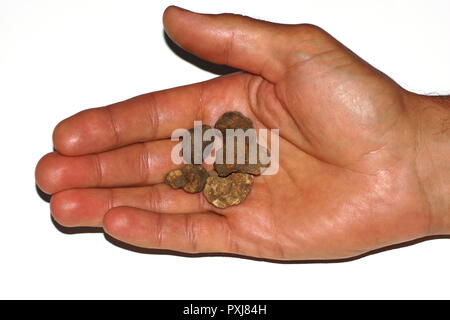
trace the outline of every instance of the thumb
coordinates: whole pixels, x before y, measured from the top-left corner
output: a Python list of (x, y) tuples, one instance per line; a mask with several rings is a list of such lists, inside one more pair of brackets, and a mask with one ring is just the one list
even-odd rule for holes
[(262, 76), (268, 80), (275, 83), (281, 79), (289, 67), (323, 52), (336, 49), (340, 44), (320, 28), (310, 25), (286, 25), (272, 23), (232, 14), (223, 14), (215, 15), (194, 13), (171, 5), (165, 11), (163, 20), (166, 33), (173, 41), (186, 50), (206, 60), (219, 64), (224, 64)]

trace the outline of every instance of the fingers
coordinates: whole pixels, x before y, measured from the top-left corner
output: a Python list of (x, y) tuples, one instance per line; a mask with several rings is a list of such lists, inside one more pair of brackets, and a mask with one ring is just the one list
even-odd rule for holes
[(103, 222), (104, 230), (113, 237), (136, 246), (147, 248), (164, 249), (193, 253), (200, 252), (230, 252), (231, 234), (226, 218), (222, 216), (208, 213), (200, 213), (181, 215), (176, 215), (161, 214), (136, 208), (124, 207), (119, 207), (109, 211), (105, 216)]
[(200, 57), (215, 63), (224, 64), (261, 75), (272, 82), (278, 82), (289, 67), (297, 62), (298, 57), (305, 60), (320, 50), (327, 50), (326, 46), (317, 46), (319, 38), (326, 38), (326, 33), (314, 26), (308, 25), (285, 25), (272, 23), (232, 14), (211, 15), (194, 13), (177, 7), (172, 6), (167, 8), (164, 14), (164, 24), (166, 32), (172, 40), (185, 49)]
[(134, 143), (152, 140), (170, 138), (173, 130), (180, 128), (192, 129), (194, 120), (200, 120), (206, 123), (213, 123), (222, 113), (231, 108), (235, 110), (240, 110), (247, 107), (248, 94), (246, 88), (252, 76), (238, 73), (204, 82), (147, 94), (108, 106), (104, 107), (85, 110), (59, 123), (55, 129), (53, 136), (54, 146), (58, 152), (70, 156), (101, 152)]
[[(228, 65), (257, 74), (264, 74), (269, 79), (275, 79), (281, 71), (277, 65), (279, 60), (275, 48), (281, 42), (277, 36), (278, 30), (277, 25), (260, 21), (237, 15), (204, 15), (191, 12), (177, 7), (172, 6), (166, 9), (163, 19), (166, 33), (176, 43), (187, 50), (200, 57), (215, 63)], [(264, 70), (264, 65), (269, 68)]]
[(166, 173), (177, 166), (171, 161), (171, 152), (177, 141), (165, 140), (158, 140), (129, 146), (103, 153), (74, 157), (64, 156), (54, 152), (46, 155), (39, 161), (36, 171), (36, 182), (41, 189), (50, 195), (63, 190), (75, 188), (104, 187), (148, 185), (162, 182)]
[(197, 84), (156, 92), (140, 96), (105, 107), (85, 110), (59, 123), (55, 129), (53, 136), (54, 145), (57, 151), (66, 155), (77, 155), (104, 151), (133, 143), (170, 137), (172, 131), (177, 128), (191, 128), (194, 121), (200, 112), (201, 104), (202, 84)]
[(57, 193), (52, 197), (50, 205), (52, 214), (56, 221), (62, 225), (68, 227), (83, 226), (89, 226), (98, 227), (103, 225), (103, 218), (106, 212), (114, 208), (124, 206), (138, 208), (159, 213), (176, 214), (199, 213), (214, 209), (211, 205), (204, 200), (200, 193), (194, 194), (188, 194), (181, 190), (176, 190), (164, 184), (158, 184), (153, 186), (133, 188), (101, 189), (73, 189), (64, 191)]

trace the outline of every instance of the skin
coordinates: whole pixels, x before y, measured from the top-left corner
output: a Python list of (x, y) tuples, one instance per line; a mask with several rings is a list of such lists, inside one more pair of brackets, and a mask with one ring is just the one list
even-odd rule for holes
[[(353, 257), (381, 247), (431, 235), (449, 233), (449, 177), (450, 103), (447, 97), (424, 97), (407, 91), (361, 59), (320, 28), (310, 25), (280, 25), (231, 14), (213, 15), (196, 14), (176, 7), (169, 7), (164, 14), (164, 27), (170, 38), (180, 46), (205, 60), (245, 70), (204, 82), (147, 94), (105, 107), (86, 110), (60, 122), (55, 129), (53, 138), (56, 151), (44, 156), (36, 167), (36, 182), (42, 190), (52, 195), (51, 210), (55, 219), (64, 226), (100, 226), (111, 236), (136, 246), (190, 252), (221, 252), (280, 260), (329, 259)], [(256, 128), (280, 128), (280, 169), (277, 175), (256, 177), (251, 193), (242, 204), (220, 210), (207, 203), (203, 196), (172, 189), (162, 183), (166, 172), (176, 167), (170, 160), (170, 151), (175, 143), (168, 139), (175, 128), (191, 128), (195, 119), (212, 125), (222, 113), (233, 110), (239, 111), (253, 120)]]

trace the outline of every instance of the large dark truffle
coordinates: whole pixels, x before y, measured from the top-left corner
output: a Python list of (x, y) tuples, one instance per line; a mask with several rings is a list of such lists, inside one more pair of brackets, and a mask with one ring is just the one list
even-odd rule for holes
[(226, 146), (225, 144), (222, 150), (222, 158), (219, 164), (217, 158), (214, 164), (214, 168), (220, 177), (224, 177), (234, 172), (249, 173), (247, 174), (257, 175), (261, 174), (264, 170), (270, 164), (262, 164), (260, 158), (261, 160), (261, 154), (259, 148), (261, 148), (262, 152), (267, 152), (267, 149), (263, 148), (262, 146), (256, 145), (256, 153), (257, 159), (256, 163), (250, 163), (249, 144), (245, 142), (245, 151), (244, 155), (245, 163), (238, 163), (238, 159), (237, 146), (235, 142), (234, 149), (234, 158), (232, 163), (226, 163)]
[(232, 163), (226, 163), (226, 146), (227, 142), (226, 129), (242, 129), (244, 132), (254, 127), (252, 121), (241, 113), (236, 111), (224, 113), (217, 121), (214, 127), (222, 132), (223, 140), (222, 158), (217, 158), (214, 167), (220, 177), (224, 177), (235, 172), (248, 173), (256, 175), (261, 174), (259, 156), (256, 164), (249, 164), (249, 138), (245, 136), (244, 148), (245, 162), (238, 164), (238, 150), (237, 145), (238, 139), (234, 136), (234, 158)]

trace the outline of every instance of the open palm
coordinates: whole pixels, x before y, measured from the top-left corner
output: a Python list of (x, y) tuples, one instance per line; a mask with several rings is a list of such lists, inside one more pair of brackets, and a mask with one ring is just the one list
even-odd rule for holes
[[(45, 191), (54, 195), (51, 201), (52, 213), (57, 221), (66, 226), (102, 226), (108, 234), (125, 242), (142, 247), (170, 249), (187, 252), (223, 252), (275, 259), (322, 259), (350, 257), (381, 247), (427, 235), (429, 231), (430, 209), (417, 176), (416, 159), (416, 123), (410, 101), (414, 97), (386, 76), (370, 66), (322, 30), (310, 25), (278, 25), (233, 15), (198, 15), (171, 6), (165, 13), (164, 21), (167, 34), (180, 46), (207, 60), (232, 66), (247, 71), (220, 77), (206, 82), (148, 94), (106, 107), (86, 110), (63, 121), (55, 128), (54, 141), (56, 152), (43, 156), (36, 169), (37, 184)], [(277, 174), (258, 177), (249, 196), (242, 204), (224, 209), (218, 209), (209, 204), (201, 194), (187, 194), (180, 190), (174, 190), (162, 183), (165, 173), (175, 167), (170, 158), (171, 149), (177, 143), (169, 140), (173, 129), (192, 127), (195, 119), (211, 125), (226, 111), (239, 111), (253, 120), (256, 128), (280, 128), (280, 169)]]

